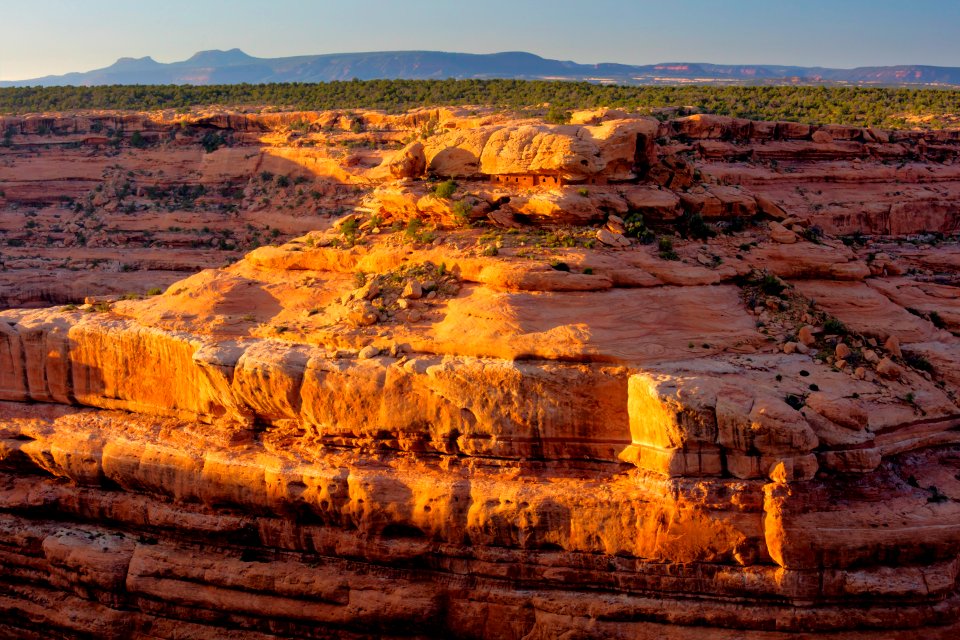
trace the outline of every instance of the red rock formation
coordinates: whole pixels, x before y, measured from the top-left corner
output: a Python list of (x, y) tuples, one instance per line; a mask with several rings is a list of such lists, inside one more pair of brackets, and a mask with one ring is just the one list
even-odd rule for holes
[[(479, 638), (953, 638), (960, 630), (957, 577), (960, 548), (960, 347), (956, 304), (960, 254), (955, 236), (915, 235), (904, 245), (895, 236), (929, 223), (954, 232), (957, 218), (946, 205), (953, 165), (922, 156), (917, 135), (697, 116), (662, 124), (617, 114), (577, 115), (583, 125), (553, 127), (425, 112), (397, 117), (362, 115), (367, 127), (446, 130), (354, 163), (293, 144), (279, 129), (354, 128), (350, 119), (328, 114), (208, 114), (194, 123), (262, 138), (204, 154), (190, 142), (121, 156), (155, 158), (214, 186), (241, 182), (249, 205), (266, 193), (257, 172), (282, 157), (316, 185), (359, 184), (364, 206), (330, 224), (295, 209), (284, 218), (317, 229), (277, 246), (260, 247), (229, 266), (201, 271), (146, 299), (99, 298), (78, 306), (0, 312), (0, 637), (197, 638), (452, 637)], [(515, 175), (562, 170), (569, 180), (601, 177), (608, 183), (516, 190), (488, 182), (487, 170)], [(815, 206), (852, 207), (856, 197), (873, 198), (857, 215), (863, 236), (835, 237), (849, 228)], [(886, 165), (869, 147), (891, 143), (918, 154), (899, 168)], [(195, 257), (162, 246), (140, 257), (143, 268)], [(448, 197), (422, 174), (443, 167), (459, 180)], [(909, 170), (913, 189), (880, 196)], [(23, 131), (71, 126), (27, 120)], [(946, 150), (956, 143), (950, 136), (928, 135)], [(885, 205), (906, 207), (895, 226)], [(12, 264), (7, 273), (19, 278), (33, 266)], [(884, 223), (892, 237), (869, 237)]]

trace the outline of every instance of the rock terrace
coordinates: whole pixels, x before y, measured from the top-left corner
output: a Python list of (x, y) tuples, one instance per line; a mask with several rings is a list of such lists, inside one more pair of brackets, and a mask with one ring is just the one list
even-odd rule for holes
[(4, 310), (0, 323), (0, 635), (22, 638), (325, 638), (329, 637), (622, 638), (954, 637), (960, 630), (957, 578), (960, 547), (960, 337), (957, 132), (890, 131), (692, 116), (663, 122), (609, 110), (574, 114), (571, 125), (553, 125), (463, 109), (403, 114), (109, 114), (5, 119), (15, 132), (0, 157)]

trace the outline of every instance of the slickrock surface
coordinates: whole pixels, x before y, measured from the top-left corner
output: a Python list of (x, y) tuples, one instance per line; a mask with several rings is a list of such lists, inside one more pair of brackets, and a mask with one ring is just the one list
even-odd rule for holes
[[(2, 249), (7, 306), (90, 300), (87, 304), (0, 310), (0, 637), (21, 638), (719, 638), (953, 638), (960, 634), (960, 337), (957, 134), (892, 132), (696, 116), (665, 122), (614, 112), (579, 113), (568, 126), (441, 110), (408, 114), (235, 114), (124, 116), (115, 115), (17, 119), (13, 146), (0, 151), (4, 239), (23, 246)], [(197, 227), (237, 230), (255, 229), (222, 250), (187, 242)], [(84, 141), (99, 117), (115, 130), (103, 148)], [(131, 267), (100, 271), (85, 266), (96, 257)], [(55, 223), (64, 229), (48, 249), (35, 248)], [(88, 223), (101, 226), (84, 246), (75, 239)], [(267, 220), (279, 245), (259, 246)], [(163, 290), (134, 300), (134, 283)], [(51, 130), (68, 142), (53, 149)]]

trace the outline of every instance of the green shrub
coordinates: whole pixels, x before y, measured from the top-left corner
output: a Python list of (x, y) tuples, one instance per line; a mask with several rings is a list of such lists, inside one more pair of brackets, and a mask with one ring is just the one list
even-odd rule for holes
[[(911, 113), (932, 116), (922, 127), (942, 128), (942, 115), (956, 113), (956, 92), (939, 89), (910, 90), (905, 88), (806, 86), (640, 86), (606, 85), (583, 81), (526, 81), (510, 79), (381, 80), (362, 81), (184, 86), (79, 86), (0, 88), (0, 113), (19, 114), (34, 112), (107, 109), (138, 110), (174, 109), (182, 113), (197, 105), (220, 105), (230, 107), (253, 104), (283, 105), (294, 110), (384, 109), (395, 113), (418, 107), (489, 104), (502, 109), (537, 111), (544, 102), (552, 105), (547, 114), (552, 122), (568, 122), (568, 109), (595, 108), (599, 105), (645, 111), (671, 105), (688, 105), (702, 112), (772, 121), (787, 120), (818, 124), (828, 123), (903, 128), (917, 126), (905, 120), (904, 114)], [(363, 122), (357, 117), (351, 123), (351, 130), (363, 131)]]
[(405, 238), (409, 241), (419, 243), (430, 243), (436, 238), (436, 234), (430, 231), (424, 229), (424, 222), (417, 218), (411, 218), (408, 222), (404, 231)]
[(824, 333), (836, 335), (845, 335), (849, 333), (849, 330), (846, 325), (836, 318), (830, 317), (824, 322), (823, 329)]
[(215, 151), (220, 147), (226, 144), (226, 139), (222, 134), (218, 134), (211, 132), (207, 132), (200, 142), (206, 153), (211, 153)]
[(452, 197), (457, 187), (457, 183), (452, 180), (446, 180), (435, 185), (433, 192), (436, 197), (442, 199), (448, 199)]
[(405, 228), (405, 235), (410, 239), (414, 239), (415, 237), (423, 227), (423, 223), (418, 217), (409, 219)]
[(350, 218), (342, 223), (339, 228), (340, 233), (351, 243), (355, 242), (359, 229), (359, 221), (355, 218)]
[(822, 244), (822, 240), (824, 233), (821, 227), (816, 225), (812, 225), (801, 232), (802, 237), (815, 244)]
[(661, 236), (658, 241), (658, 253), (661, 259), (675, 261), (679, 260), (679, 256), (675, 251), (673, 247), (673, 243), (671, 238), (665, 236)]
[(912, 368), (930, 373), (934, 373), (934, 366), (929, 360), (919, 353), (911, 352), (906, 352), (903, 357), (906, 364)]
[(766, 295), (780, 297), (787, 288), (786, 284), (781, 279), (774, 275), (770, 274), (765, 274), (759, 283), (761, 291)]
[(678, 229), (684, 237), (702, 240), (706, 240), (717, 235), (716, 231), (707, 224), (699, 213), (685, 213), (677, 222)]
[(785, 402), (794, 409), (798, 411), (804, 406), (805, 402), (803, 398), (796, 395), (790, 394), (785, 397)]
[(571, 116), (571, 112), (557, 105), (551, 105), (548, 110), (544, 118), (546, 122), (554, 124), (567, 124), (570, 120)]
[(452, 209), (455, 223), (459, 226), (466, 226), (470, 221), (470, 214), (472, 213), (473, 209), (472, 205), (466, 200), (459, 200), (453, 203)]

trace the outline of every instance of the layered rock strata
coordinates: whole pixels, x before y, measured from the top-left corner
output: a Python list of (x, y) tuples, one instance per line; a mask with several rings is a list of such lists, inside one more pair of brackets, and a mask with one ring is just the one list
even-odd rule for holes
[[(600, 115), (590, 124), (555, 127), (467, 121), (383, 156), (356, 211), (281, 245), (257, 248), (230, 266), (199, 272), (144, 300), (101, 298), (84, 305), (0, 311), (0, 636), (20, 638), (325, 638), (329, 637), (608, 638), (953, 638), (960, 630), (957, 578), (960, 548), (960, 311), (955, 306), (959, 254), (949, 199), (902, 191), (896, 202), (936, 203), (921, 221), (866, 212), (852, 233), (839, 209), (825, 213), (792, 196), (816, 173), (834, 175), (853, 148), (880, 185), (889, 167), (869, 154), (899, 143), (909, 164), (948, 191), (954, 141), (947, 133), (905, 134), (695, 117), (665, 123)], [(729, 147), (753, 155), (791, 148), (797, 171), (719, 151)], [(458, 179), (446, 196), (422, 177), (429, 172)], [(839, 199), (845, 183), (839, 178), (816, 187)], [(514, 186), (489, 176), (536, 178), (534, 186)], [(223, 114), (209, 121), (250, 129)]]
[[(748, 218), (759, 212), (781, 218), (798, 216), (817, 229), (838, 234), (956, 233), (958, 226), (957, 132), (953, 131), (886, 131), (866, 128), (761, 122), (703, 115), (660, 121), (614, 110), (575, 113), (570, 125), (550, 125), (487, 110), (433, 109), (395, 115), (372, 112), (290, 112), (268, 113), (211, 111), (140, 114), (104, 112), (0, 117), (0, 305), (21, 307), (82, 302), (84, 295), (140, 294), (167, 286), (187, 273), (232, 262), (252, 248), (302, 234), (359, 205), (385, 219), (495, 219), (498, 224), (597, 224), (610, 214), (642, 213), (649, 221), (669, 221), (691, 214), (715, 221)], [(434, 184), (424, 178), (459, 181), (454, 200), (434, 197)]]

